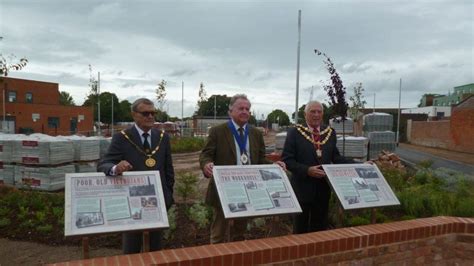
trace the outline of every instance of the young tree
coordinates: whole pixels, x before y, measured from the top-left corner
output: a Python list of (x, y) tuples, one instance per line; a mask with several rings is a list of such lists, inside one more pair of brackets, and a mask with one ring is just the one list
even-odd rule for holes
[[(320, 50), (314, 49), (315, 53), (319, 56), (321, 55), (325, 58), (323, 61), (326, 66), (327, 71), (329, 72), (330, 76), (331, 83), (323, 86), (327, 93), (330, 100), (330, 106), (332, 107), (334, 114), (340, 117), (343, 124), (343, 132), (344, 134), (345, 129), (344, 127), (348, 108), (348, 104), (345, 99), (346, 89), (343, 85), (342, 81), (339, 75), (336, 70), (332, 61), (326, 54), (319, 51)], [(345, 137), (343, 133), (343, 148), (342, 152), (344, 156), (345, 150)]]
[(349, 98), (352, 104), (352, 105), (349, 110), (350, 117), (354, 120), (352, 121), (357, 121), (358, 119), (359, 111), (364, 108), (366, 103), (367, 103), (364, 98), (363, 91), (364, 93), (364, 88), (362, 87), (362, 83), (356, 83), (356, 85), (353, 89), (354, 93), (354, 95)]
[(158, 103), (158, 107), (160, 111), (164, 111), (163, 108), (166, 102), (165, 98), (166, 96), (166, 88), (167, 82), (164, 80), (163, 79), (160, 83), (159, 82), (155, 91), (156, 93), (156, 98)]
[[(206, 91), (205, 91), (203, 82), (201, 82), (200, 85), (199, 91), (198, 96), (199, 94), (199, 99), (197, 105), (197, 109), (199, 110), (201, 109), (201, 105), (206, 101), (207, 101), (207, 96)], [(199, 115), (203, 115), (201, 114), (199, 113)]]
[(75, 103), (72, 97), (69, 93), (65, 91), (61, 91), (60, 93), (59, 102), (61, 105), (70, 106), (75, 106)]

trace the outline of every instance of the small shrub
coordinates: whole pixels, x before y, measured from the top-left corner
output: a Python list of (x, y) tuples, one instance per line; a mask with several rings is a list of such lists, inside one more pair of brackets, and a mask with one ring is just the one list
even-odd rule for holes
[(206, 140), (202, 138), (186, 137), (183, 137), (179, 138), (172, 138), (171, 143), (171, 149), (173, 153), (192, 152), (200, 151), (204, 147), (205, 141)]
[(202, 229), (207, 227), (209, 223), (212, 216), (212, 209), (203, 203), (201, 201), (200, 203), (193, 204), (189, 210), (189, 214), (188, 215), (189, 219), (197, 223), (198, 227), (198, 228)]
[(175, 189), (178, 196), (182, 197), (184, 203), (187, 204), (187, 200), (191, 197), (196, 195), (197, 191), (197, 188), (198, 176), (190, 172), (185, 172), (187, 173), (180, 173), (176, 179)]
[(53, 228), (51, 224), (49, 224), (45, 225), (37, 226), (36, 229), (39, 233), (44, 234), (48, 234), (52, 232), (53, 230)]
[(176, 207), (174, 206), (168, 210), (168, 216), (169, 228), (164, 231), (164, 239), (169, 240), (173, 239), (174, 235), (174, 233), (176, 230)]
[(416, 165), (422, 168), (429, 169), (427, 168), (431, 168), (434, 162), (431, 160), (425, 160), (421, 161)]
[(9, 218), (3, 217), (5, 218), (0, 218), (0, 228), (9, 226), (11, 224), (11, 220)]
[(356, 216), (349, 219), (349, 223), (351, 226), (355, 226), (364, 225), (370, 224), (370, 223), (369, 219), (363, 217), (357, 216)]

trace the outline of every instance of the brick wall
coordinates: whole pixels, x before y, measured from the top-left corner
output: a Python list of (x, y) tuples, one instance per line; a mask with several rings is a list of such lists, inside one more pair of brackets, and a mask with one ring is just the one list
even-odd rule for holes
[(400, 265), (423, 264), (450, 264), (471, 265), (474, 260), (474, 218), (440, 217), (435, 217), (406, 221), (346, 228), (298, 235), (291, 235), (278, 237), (177, 249), (138, 254), (117, 256), (53, 264), (57, 265), (201, 265), (227, 266), (232, 265), (324, 265), (331, 264), (346, 265), (353, 264), (358, 265), (387, 264)]
[(411, 124), (410, 142), (417, 145), (440, 148), (474, 154), (474, 139), (471, 137), (474, 136), (474, 97), (470, 97), (462, 103), (453, 108), (451, 118), (450, 120), (435, 121), (413, 121)]

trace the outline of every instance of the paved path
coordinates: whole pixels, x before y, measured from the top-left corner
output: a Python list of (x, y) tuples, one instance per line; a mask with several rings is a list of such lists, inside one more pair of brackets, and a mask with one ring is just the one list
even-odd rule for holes
[[(436, 169), (437, 168), (442, 167), (451, 169), (462, 172), (469, 175), (474, 175), (474, 165), (472, 164), (456, 161), (438, 156), (428, 152), (419, 150), (414, 147), (412, 147), (405, 145), (397, 147), (395, 153), (398, 155), (404, 160), (409, 163), (416, 164), (420, 162), (425, 160), (429, 160), (433, 161), (432, 167)], [(471, 155), (465, 155), (468, 156), (473, 156)]]

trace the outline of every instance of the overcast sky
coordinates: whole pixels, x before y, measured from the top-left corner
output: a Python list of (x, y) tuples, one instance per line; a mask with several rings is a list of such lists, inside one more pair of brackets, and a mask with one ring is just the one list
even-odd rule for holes
[(70, 93), (77, 104), (82, 104), (89, 91), (89, 63), (95, 72), (101, 72), (101, 90), (115, 93), (120, 99), (132, 101), (140, 97), (155, 98), (156, 84), (163, 79), (168, 82), (165, 108), (173, 116), (181, 117), (181, 82), (184, 81), (184, 116), (190, 116), (195, 110), (200, 82), (204, 83), (208, 95), (246, 93), (252, 101), (252, 108), (260, 118), (278, 107), (290, 115), (295, 110), (298, 21), (298, 10), (302, 10), (301, 51), (299, 106), (307, 102), (313, 86), (313, 99), (328, 101), (322, 86), (329, 78), (321, 57), (314, 54), (314, 48), (329, 54), (336, 66), (350, 97), (356, 82), (362, 82), (369, 108), (375, 103), (376, 107), (398, 107), (398, 94), (400, 78), (402, 79), (402, 107), (415, 107), (424, 93), (446, 93), (457, 86), (474, 82), (474, 0), (432, 1), (398, 0), (374, 1), (190, 1), (108, 1), (0, 0), (0, 52), (4, 55), (12, 54), (29, 59), (27, 67), (20, 71), (10, 72), (9, 76), (59, 83), (59, 89)]

